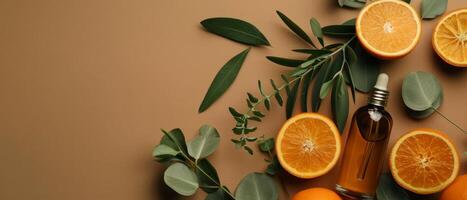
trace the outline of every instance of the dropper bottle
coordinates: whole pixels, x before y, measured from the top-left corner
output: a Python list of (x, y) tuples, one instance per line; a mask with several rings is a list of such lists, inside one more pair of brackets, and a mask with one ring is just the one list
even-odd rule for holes
[(388, 82), (388, 75), (382, 72), (378, 77), (376, 84), (371, 94), (368, 99), (368, 105), (361, 107), (354, 113), (345, 145), (338, 181), (336, 185), (336, 190), (344, 196), (356, 199), (375, 199), (376, 189), (384, 161), (387, 145), (392, 127), (392, 119), (389, 113), (385, 110), (388, 100), (389, 93), (387, 88)]

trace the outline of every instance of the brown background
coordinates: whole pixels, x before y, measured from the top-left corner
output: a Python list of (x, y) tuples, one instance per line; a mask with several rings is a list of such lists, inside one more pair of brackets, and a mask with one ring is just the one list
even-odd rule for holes
[[(152, 161), (151, 150), (161, 137), (160, 129), (182, 128), (190, 140), (202, 124), (207, 123), (217, 127), (221, 134), (221, 146), (211, 159), (220, 174), (221, 181), (233, 189), (245, 174), (254, 171), (261, 171), (266, 167), (261, 154), (250, 156), (235, 148), (229, 140), (233, 135), (230, 130), (234, 123), (227, 111), (228, 106), (244, 108), (245, 91), (257, 93), (256, 81), (279, 77), (286, 69), (268, 62), (264, 57), (270, 55), (298, 57), (288, 50), (307, 46), (287, 29), (275, 14), (275, 10), (281, 10), (309, 32), (308, 20), (315, 16), (324, 25), (339, 23), (356, 15), (358, 11), (338, 8), (334, 0), (306, 0), (284, 1), (257, 0), (203, 1), (161, 0), (42, 0), (2, 0), (0, 7), (0, 199), (10, 200), (109, 199), (176, 199), (175, 195), (162, 182), (161, 176), (165, 167)], [(437, 20), (423, 22), (423, 31), (420, 43), (410, 55), (399, 60), (386, 62), (382, 70), (390, 75), (391, 98), (388, 109), (395, 121), (390, 146), (401, 134), (418, 127), (430, 127), (444, 131), (451, 136), (460, 153), (466, 151), (467, 138), (437, 114), (421, 122), (407, 117), (401, 102), (400, 91), (403, 78), (408, 72), (419, 70), (432, 72), (441, 80), (445, 93), (444, 103), (439, 110), (466, 129), (467, 70), (456, 70), (440, 61), (431, 48), (431, 32)], [(225, 95), (206, 112), (198, 115), (197, 109), (214, 75), (225, 62), (247, 47), (205, 32), (199, 25), (200, 20), (216, 16), (226, 16), (244, 19), (256, 25), (272, 43), (273, 47), (253, 48), (235, 82)], [(255, 134), (274, 136), (284, 119), (284, 110), (275, 106)], [(333, 186), (336, 169), (327, 175), (310, 181), (287, 180), (289, 193), (311, 186)], [(465, 0), (449, 0), (448, 11), (467, 6)], [(350, 113), (365, 103), (365, 95), (358, 93), (356, 104), (351, 107)], [(329, 114), (329, 101), (326, 101), (319, 112)], [(466, 156), (462, 156), (462, 173), (466, 172)], [(194, 199), (203, 199), (205, 194), (199, 191)], [(281, 199), (287, 198), (282, 190)], [(419, 0), (413, 3), (418, 8)]]

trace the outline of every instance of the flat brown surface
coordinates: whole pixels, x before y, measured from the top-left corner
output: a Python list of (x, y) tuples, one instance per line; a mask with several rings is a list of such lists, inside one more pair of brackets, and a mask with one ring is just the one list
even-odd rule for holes
[[(218, 170), (222, 182), (233, 190), (244, 175), (253, 171), (262, 171), (266, 166), (260, 153), (250, 156), (234, 148), (229, 139), (234, 136), (230, 130), (234, 123), (227, 111), (228, 106), (244, 108), (245, 92), (250, 91), (256, 93), (256, 80), (277, 79), (286, 69), (268, 62), (264, 57), (270, 55), (297, 57), (289, 50), (307, 46), (289, 31), (276, 16), (275, 10), (281, 10), (309, 32), (308, 19), (315, 17), (324, 25), (340, 23), (356, 15), (358, 11), (338, 8), (335, 0), (254, 1), (220, 0), (191, 1), (173, 0), (45, 0), (41, 1), (23, 0), (2, 0), (0, 9), (0, 199), (13, 200), (136, 199), (178, 199), (163, 183), (161, 177), (165, 167), (152, 161), (151, 150), (161, 137), (160, 129), (182, 128), (190, 140), (201, 125), (207, 123), (217, 127), (221, 134), (220, 149), (210, 158)], [(414, 128), (425, 127), (438, 129), (450, 135), (459, 151), (466, 151), (467, 137), (438, 115), (419, 121), (408, 118), (401, 101), (401, 86), (404, 75), (415, 70), (429, 71), (440, 79), (444, 88), (444, 102), (439, 110), (466, 129), (467, 70), (456, 70), (441, 61), (431, 49), (431, 32), (438, 19), (430, 21), (423, 21), (423, 31), (420, 43), (410, 55), (399, 60), (386, 62), (382, 70), (390, 75), (390, 101), (388, 109), (395, 120), (390, 145), (402, 134)], [(203, 19), (216, 16), (226, 16), (244, 19), (256, 25), (272, 43), (272, 47), (252, 49), (238, 77), (228, 92), (205, 113), (198, 114), (197, 109), (212, 79), (218, 70), (228, 59), (247, 47), (205, 32), (198, 23)], [(336, 169), (327, 175), (309, 181), (287, 178), (287, 190), (292, 194), (298, 190), (312, 186), (333, 187)], [(273, 136), (284, 121), (284, 111), (275, 105), (255, 134)], [(448, 11), (467, 6), (464, 0), (449, 0)], [(358, 92), (356, 105), (352, 104), (350, 113), (367, 102), (365, 95)], [(329, 97), (322, 106), (320, 112), (329, 115)], [(466, 172), (466, 156), (462, 156), (462, 173)], [(203, 199), (205, 194), (199, 190), (194, 199)], [(281, 199), (286, 199), (285, 193), (281, 190)], [(419, 1), (413, 3), (418, 9)]]

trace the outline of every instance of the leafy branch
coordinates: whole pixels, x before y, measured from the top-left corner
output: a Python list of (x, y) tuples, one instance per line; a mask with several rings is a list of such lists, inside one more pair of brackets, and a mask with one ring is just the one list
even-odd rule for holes
[[(206, 199), (211, 200), (218, 200), (231, 199), (229, 200), (243, 199), (247, 196), (258, 195), (263, 199), (267, 199), (278, 200), (278, 195), (272, 178), (262, 173), (250, 173), (240, 182), (234, 194), (226, 186), (221, 184), (219, 177), (215, 168), (206, 158), (214, 152), (219, 145), (220, 137), (216, 129), (208, 125), (205, 125), (200, 128), (200, 134), (187, 144), (183, 132), (179, 129), (174, 129), (168, 132), (162, 129), (164, 135), (161, 140), (159, 145), (156, 146), (153, 151), (153, 156), (158, 162), (165, 163), (171, 163), (164, 173), (164, 183), (178, 193), (185, 196), (191, 196), (200, 188), (208, 194)], [(262, 187), (254, 187), (260, 185)]]

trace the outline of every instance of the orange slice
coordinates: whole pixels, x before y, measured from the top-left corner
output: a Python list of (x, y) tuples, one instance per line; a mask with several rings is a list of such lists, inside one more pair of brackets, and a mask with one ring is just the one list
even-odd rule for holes
[(312, 178), (320, 176), (326, 173), (334, 167), (339, 157), (341, 149), (341, 139), (338, 130), (333, 121), (326, 117), (317, 113), (303, 113), (295, 116), (286, 121), (280, 130), (276, 140), (276, 148), (278, 159), (283, 168), (291, 174), (300, 178)]
[(395, 144), (390, 154), (390, 169), (393, 176), (397, 183), (404, 188), (418, 194), (430, 194), (438, 192), (442, 190), (454, 181), (459, 171), (459, 157), (453, 144), (446, 135), (438, 131), (430, 129), (418, 129), (402, 136)]
[(361, 10), (356, 21), (356, 32), (361, 44), (372, 54), (377, 57), (383, 59), (395, 59), (407, 55), (415, 47), (419, 40), (421, 32), (421, 24), (420, 19), (416, 11), (408, 4), (400, 0), (382, 0), (371, 3)]
[(454, 66), (461, 67), (467, 67), (467, 7), (450, 13), (445, 16), (440, 20), (435, 29), (433, 35), (432, 41), (434, 49), (439, 56), (446, 62)]

